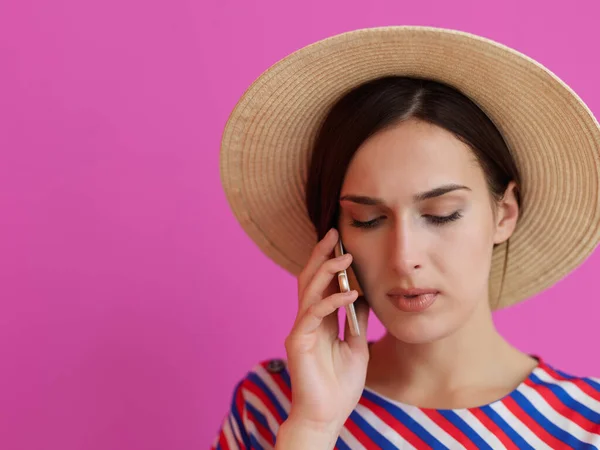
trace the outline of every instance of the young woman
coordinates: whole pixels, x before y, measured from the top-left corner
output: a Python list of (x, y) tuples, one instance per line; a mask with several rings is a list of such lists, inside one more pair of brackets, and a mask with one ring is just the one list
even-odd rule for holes
[[(583, 102), (552, 73), (523, 55), (484, 38), (449, 30), (421, 27), (396, 27), (354, 31), (313, 44), (279, 62), (252, 85), (234, 110), (223, 137), (222, 174), (227, 196), (242, 226), (266, 254), (298, 277), (298, 315), (285, 343), (287, 360), (263, 361), (235, 387), (232, 405), (212, 448), (274, 449), (455, 448), (529, 449), (600, 448), (600, 380), (568, 375), (510, 345), (495, 329), (491, 313), (546, 289), (584, 261), (599, 240), (600, 127)], [(355, 308), (361, 334), (339, 333), (337, 309), (352, 304)], [(367, 320), (370, 308), (387, 331), (378, 342), (366, 341)], [(336, 275), (345, 268), (351, 273), (353, 291), (340, 293)], [(334, 246), (341, 240), (348, 254), (333, 258)]]

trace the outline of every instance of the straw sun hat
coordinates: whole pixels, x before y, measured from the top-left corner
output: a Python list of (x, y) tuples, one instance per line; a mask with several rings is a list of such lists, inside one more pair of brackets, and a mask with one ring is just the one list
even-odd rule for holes
[[(310, 152), (320, 124), (335, 101), (349, 90), (364, 82), (387, 75), (400, 75), (431, 79), (452, 85), (480, 106), (499, 129), (514, 156), (522, 178), (521, 193), (523, 208), (517, 228), (510, 239), (510, 249), (499, 307), (509, 306), (550, 287), (582, 263), (596, 247), (600, 236), (599, 182), (600, 178), (600, 126), (584, 102), (559, 78), (539, 63), (515, 50), (485, 38), (456, 30), (414, 26), (399, 26), (356, 30), (331, 37), (309, 45), (282, 59), (267, 70), (248, 88), (230, 115), (222, 137), (220, 166), (222, 183), (230, 206), (244, 230), (265, 254), (283, 268), (296, 276), (304, 267), (317, 240), (316, 232), (308, 216), (304, 200)], [(504, 243), (494, 249), (490, 281), (490, 294), (499, 292), (506, 248)]]

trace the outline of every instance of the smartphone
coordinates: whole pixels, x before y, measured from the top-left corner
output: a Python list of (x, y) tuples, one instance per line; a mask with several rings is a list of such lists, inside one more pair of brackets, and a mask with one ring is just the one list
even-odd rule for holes
[[(350, 331), (353, 336), (359, 336), (360, 332), (355, 309), (353, 304), (350, 304), (345, 307), (347, 319), (349, 326)], [(348, 275), (345, 269), (338, 272), (337, 275), (340, 291), (341, 292), (347, 292), (351, 290)], [(344, 248), (341, 240), (338, 241), (335, 248), (335, 256), (338, 257), (344, 254)]]

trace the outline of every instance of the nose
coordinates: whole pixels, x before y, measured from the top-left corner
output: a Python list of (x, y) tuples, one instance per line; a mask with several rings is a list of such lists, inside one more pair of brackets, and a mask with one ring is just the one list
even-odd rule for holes
[(390, 235), (389, 256), (391, 268), (400, 276), (412, 275), (416, 271), (422, 267), (422, 260), (423, 256), (420, 250), (420, 244), (417, 234), (411, 228), (409, 223), (406, 222), (402, 223), (397, 223), (395, 227), (391, 228)]

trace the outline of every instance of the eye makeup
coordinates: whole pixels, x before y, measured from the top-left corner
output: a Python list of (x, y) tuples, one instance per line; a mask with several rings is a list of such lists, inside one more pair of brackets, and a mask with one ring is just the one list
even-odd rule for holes
[[(443, 216), (427, 214), (422, 216), (432, 225), (437, 226), (442, 226), (451, 222), (454, 222), (462, 217), (462, 211), (458, 210), (451, 214)], [(355, 219), (351, 219), (350, 225), (356, 228), (368, 229), (377, 227), (381, 222), (388, 218), (385, 216), (381, 216), (374, 219), (367, 221), (359, 221)]]

